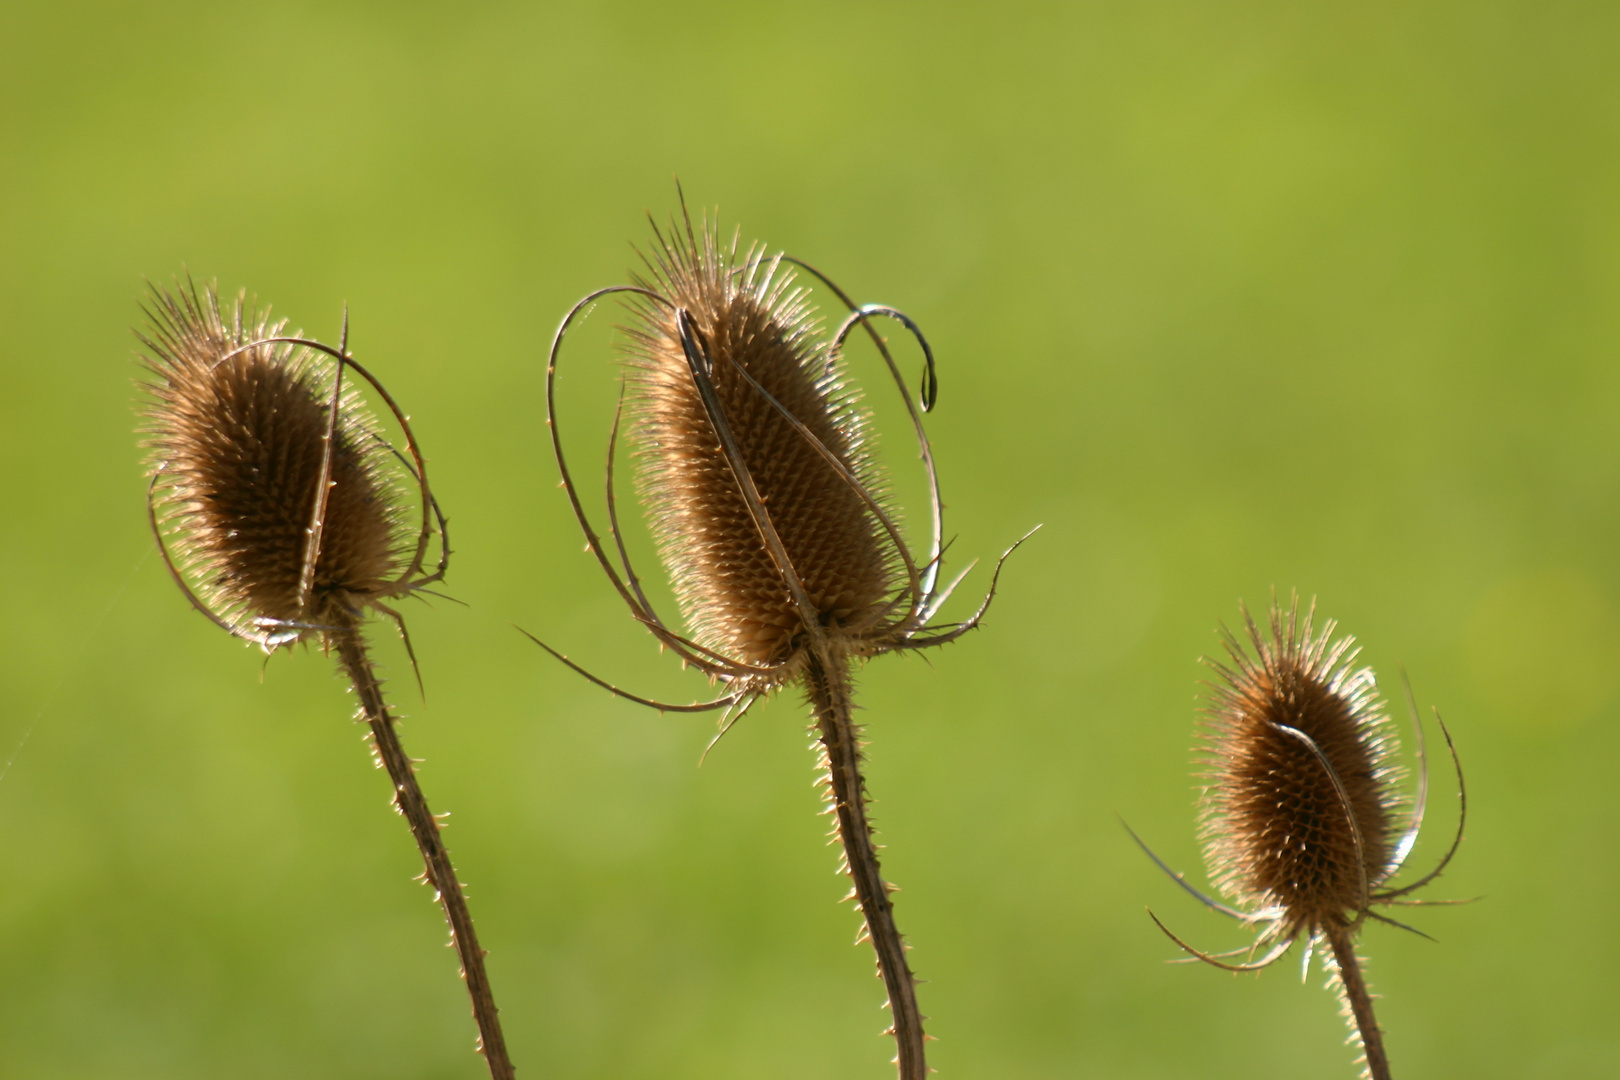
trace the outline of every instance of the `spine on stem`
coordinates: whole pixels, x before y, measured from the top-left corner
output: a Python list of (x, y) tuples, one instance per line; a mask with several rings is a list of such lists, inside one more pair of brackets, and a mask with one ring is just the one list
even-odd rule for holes
[(424, 860), (427, 880), (431, 884), (444, 911), (458, 955), (479, 1033), (479, 1046), (494, 1080), (514, 1080), (515, 1071), (507, 1052), (493, 995), (473, 921), (448, 851), (441, 839), (439, 823), (431, 812), (415, 776), (413, 764), (404, 751), (360, 631), (354, 630), (334, 635), (340, 663), (353, 684), (362, 714), (371, 731), (377, 755), (390, 777), (396, 807), (406, 819)]
[(859, 730), (854, 721), (848, 661), (824, 649), (811, 653), (806, 672), (806, 687), (814, 715), (828, 787), (847, 870), (854, 883), (853, 893), (865, 921), (866, 932), (877, 954), (878, 970), (887, 990), (900, 1080), (923, 1080), (927, 1076), (923, 1019), (917, 1004), (914, 978), (906, 959), (906, 947), (895, 921), (890, 893), (893, 887), (883, 880), (872, 826), (868, 817)]
[(1336, 970), (1336, 981), (1355, 1024), (1365, 1055), (1366, 1074), (1369, 1080), (1391, 1080), (1390, 1068), (1373, 1007), (1372, 996), (1367, 986), (1355, 949), (1350, 926), (1335, 926), (1324, 929), (1332, 951)]

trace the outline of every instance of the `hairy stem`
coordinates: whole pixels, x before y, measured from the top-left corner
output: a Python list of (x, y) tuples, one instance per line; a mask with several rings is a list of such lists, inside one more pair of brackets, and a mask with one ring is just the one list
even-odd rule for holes
[(897, 1059), (899, 1080), (925, 1080), (928, 1070), (925, 1060), (923, 1018), (917, 1006), (914, 977), (907, 964), (903, 940), (894, 919), (889, 887), (883, 880), (867, 811), (858, 726), (854, 723), (848, 663), (842, 659), (812, 652), (806, 675), (807, 692), (813, 709), (847, 866), (887, 992), (893, 1021), (891, 1030), (898, 1047)]
[(516, 1072), (509, 1059), (484, 961), (468, 907), (435, 819), (417, 782), (411, 760), (405, 755), (362, 636), (357, 629), (332, 634), (341, 665), (353, 683), (363, 715), (371, 730), (377, 755), (387, 771), (395, 793), (395, 804), (408, 823), (425, 863), (427, 880), (436, 890), (451, 930), (480, 1036), (479, 1046), (494, 1080), (512, 1080)]
[(1366, 1059), (1366, 1074), (1370, 1080), (1391, 1080), (1391, 1073), (1380, 1030), (1374, 1014), (1371, 995), (1366, 985), (1348, 926), (1333, 926), (1325, 929), (1338, 971), (1339, 983), (1359, 1033)]

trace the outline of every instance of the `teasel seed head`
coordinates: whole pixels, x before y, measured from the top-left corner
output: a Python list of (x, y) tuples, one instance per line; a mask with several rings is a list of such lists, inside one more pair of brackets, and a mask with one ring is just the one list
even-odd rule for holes
[[(637, 621), (680, 658), (726, 688), (711, 701), (675, 705), (628, 694), (535, 639), (558, 659), (616, 694), (666, 712), (722, 709), (721, 736), (759, 699), (796, 682), (811, 704), (829, 806), (889, 1000), (901, 1080), (924, 1080), (927, 1071), (922, 1014), (868, 816), (859, 725), (854, 720), (851, 662), (889, 651), (940, 646), (977, 627), (995, 592), (996, 577), (976, 615), (956, 624), (929, 625), (955, 584), (940, 588), (942, 508), (932, 454), (919, 414), (931, 408), (937, 392), (932, 350), (912, 319), (885, 305), (857, 305), (827, 277), (796, 259), (720, 243), (706, 219), (695, 229), (683, 206), (682, 220), (657, 237), (644, 277), (587, 294), (565, 316), (550, 349), (547, 373), (548, 424), (566, 494), (594, 557)], [(621, 411), (607, 443), (608, 546), (593, 528), (563, 452), (556, 398), (556, 372), (562, 344), (573, 321), (603, 297), (631, 296)], [(887, 503), (885, 481), (871, 455), (870, 418), (845, 379), (843, 345), (857, 327), (870, 336), (904, 396), (905, 382), (875, 322), (891, 318), (912, 333), (925, 357), (925, 375), (918, 405), (905, 397), (930, 491), (931, 541), (923, 557), (912, 554)], [(627, 410), (639, 466), (639, 487), (688, 632), (682, 635), (663, 620), (643, 590), (618, 524), (613, 469), (620, 419)], [(834, 332), (824, 337), (791, 268), (813, 275), (850, 310)]]
[[(1423, 731), (1410, 690), (1419, 778), (1412, 806), (1396, 794), (1390, 725), (1371, 669), (1357, 666), (1353, 638), (1334, 639), (1333, 621), (1314, 629), (1314, 602), (1301, 619), (1297, 595), (1284, 610), (1272, 597), (1268, 637), (1243, 609), (1247, 644), (1223, 628), (1229, 663), (1209, 662), (1219, 677), (1205, 711), (1203, 749), (1207, 750), (1202, 830), (1211, 876), (1236, 907), (1207, 896), (1169, 868), (1133, 831), (1131, 835), (1161, 870), (1210, 908), (1260, 931), (1252, 947), (1209, 954), (1181, 939), (1149, 911), (1158, 927), (1191, 957), (1226, 971), (1257, 972), (1277, 961), (1296, 940), (1305, 939), (1307, 964), (1317, 943), (1326, 945), (1326, 964), (1363, 1051), (1364, 1078), (1390, 1080), (1389, 1063), (1354, 941), (1366, 918), (1416, 932), (1413, 928), (1371, 909), (1375, 906), (1427, 904), (1407, 898), (1442, 874), (1460, 847), (1467, 816), (1466, 786), (1450, 733), (1435, 713), (1457, 771), (1460, 819), (1450, 847), (1433, 870), (1403, 887), (1389, 884), (1414, 849), (1424, 818), (1429, 777)], [(1397, 816), (1404, 818), (1402, 835), (1395, 836)]]
[(1393, 872), (1395, 817), (1402, 803), (1395, 793), (1389, 720), (1370, 668), (1355, 666), (1357, 651), (1350, 636), (1333, 641), (1334, 622), (1313, 628), (1314, 607), (1300, 616), (1297, 597), (1286, 611), (1274, 601), (1269, 612), (1269, 641), (1245, 610), (1242, 614), (1251, 651), (1230, 631), (1223, 631), (1230, 664), (1210, 663), (1220, 679), (1206, 712), (1207, 784), (1204, 797), (1203, 838), (1213, 880), (1237, 904), (1280, 912), (1283, 936), (1358, 920), (1369, 904), (1369, 892)]
[[(801, 613), (753, 518), (691, 370), (680, 319), (685, 313), (687, 338), (705, 351), (713, 393), (738, 450), (823, 629), (853, 643), (882, 620), (903, 577), (902, 561), (857, 484), (884, 507), (882, 475), (870, 455), (870, 417), (844, 380), (841, 361), (830, 361), (816, 336), (817, 320), (786, 269), (756, 246), (740, 256), (706, 229), (689, 246), (661, 242), (648, 262), (651, 278), (637, 283), (664, 295), (674, 306), (642, 300), (629, 336), (626, 402), (638, 451), (639, 485), (682, 610), (699, 643), (754, 665), (781, 664), (791, 656), (801, 638)], [(856, 484), (833, 469), (785, 412), (843, 464)]]
[[(548, 425), (565, 491), (591, 552), (636, 620), (686, 663), (728, 687), (724, 694), (707, 703), (665, 704), (625, 693), (534, 638), (563, 663), (621, 696), (668, 711), (746, 707), (804, 675), (813, 652), (829, 663), (947, 644), (978, 626), (994, 595), (1004, 552), (978, 612), (959, 623), (930, 624), (956, 583), (941, 587), (943, 509), (931, 448), (920, 419), (937, 397), (933, 352), (911, 318), (888, 305), (859, 305), (820, 271), (780, 253), (718, 240), (706, 216), (696, 228), (684, 211), (667, 232), (658, 230), (642, 278), (590, 292), (565, 315), (550, 348), (547, 371)], [(593, 526), (564, 453), (557, 404), (557, 366), (569, 327), (601, 298), (626, 295), (633, 321), (625, 328), (623, 395), (609, 441), (607, 481), (608, 544)], [(912, 552), (890, 506), (886, 479), (874, 460), (871, 418), (845, 376), (844, 342), (858, 329), (870, 336), (903, 396), (905, 379), (877, 327), (879, 320), (895, 320), (913, 335), (925, 358), (919, 401), (904, 397), (928, 481), (931, 538), (924, 553)], [(627, 413), (638, 466), (638, 485), (685, 624), (683, 634), (665, 621), (643, 589), (618, 525), (613, 465), (620, 423)], [(836, 331), (824, 336), (803, 290), (793, 284), (797, 269), (812, 275), (849, 309)]]
[[(428, 486), (426, 465), (406, 417), (382, 385), (347, 352), (347, 318), (338, 348), (283, 332), (285, 324), (251, 308), (240, 293), (227, 319), (213, 285), (200, 292), (190, 282), (173, 290), (153, 289), (147, 331), (145, 441), (150, 450), (149, 519), (170, 573), (193, 604), (220, 627), (269, 651), (314, 634), (335, 657), (358, 699), (358, 718), (368, 725), (375, 764), (387, 771), (396, 810), (407, 820), (425, 864), (421, 880), (431, 885), (445, 913), (492, 1080), (515, 1077), (471, 914), (440, 830), (401, 742), (361, 626), (368, 612), (377, 611), (396, 621), (414, 669), (415, 658), (402, 616), (384, 603), (442, 579), (450, 556), (444, 517)], [(356, 396), (350, 374), (368, 383), (387, 406), (405, 436), (404, 453), (390, 447)], [(421, 527), (414, 534), (401, 496), (407, 474), (420, 494)], [(422, 568), (435, 527), (441, 540), (438, 566), (431, 574)]]
[(172, 290), (152, 290), (143, 362), (149, 373), (143, 431), (150, 458), (152, 521), (177, 580), (203, 612), (233, 633), (271, 649), (307, 634), (354, 628), (369, 608), (422, 584), (418, 574), (426, 537), (413, 536), (402, 501), (397, 460), (349, 384), (334, 381), (340, 367), (365, 374), (344, 352), (297, 338), (239, 294), (227, 314), (213, 285), (201, 290), (189, 282)]

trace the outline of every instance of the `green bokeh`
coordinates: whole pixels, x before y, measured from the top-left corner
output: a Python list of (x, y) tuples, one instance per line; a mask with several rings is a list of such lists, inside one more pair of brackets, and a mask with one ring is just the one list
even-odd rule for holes
[[(417, 697), (397, 644), (378, 634), (426, 787), (467, 877), (521, 1076), (606, 1079), (891, 1077), (880, 991), (824, 840), (800, 704), (786, 697), (756, 711), (697, 769), (710, 719), (649, 714), (582, 683), (516, 634), (516, 621), (638, 691), (693, 696), (705, 688), (630, 623), (582, 550), (543, 442), (542, 353), (561, 312), (588, 289), (622, 279), (679, 177), (692, 202), (827, 269), (859, 297), (905, 307), (931, 334), (944, 378), (935, 436), (959, 565), (1046, 523), (1010, 566), (986, 628), (927, 663), (883, 657), (861, 675), (878, 814), (943, 1078), (1352, 1077), (1332, 998), (1287, 963), (1254, 980), (1175, 966), (1144, 905), (1210, 948), (1241, 939), (1157, 874), (1118, 828), (1119, 811), (1178, 867), (1198, 868), (1189, 762), (1197, 683), (1217, 625), (1276, 589), (1316, 595), (1393, 687), (1399, 662), (1454, 726), (1474, 796), (1467, 846), (1433, 895), (1488, 899), (1410, 915), (1438, 944), (1375, 925), (1363, 939), (1397, 1071), (1435, 1079), (1615, 1076), (1620, 701), (1620, 11), (1607, 4), (579, 4), (8, 4), (0, 8), (0, 358), (7, 609), (0, 659), (0, 1075), (24, 1080), (214, 1077), (473, 1078), (481, 1072), (442, 925), (329, 662), (313, 651), (261, 661), (187, 610), (150, 549), (130, 404), (141, 281), (190, 272), (253, 291), (310, 332), (334, 339), (347, 302), (356, 352), (412, 411), (457, 535), (450, 603), (410, 611), (428, 697)], [(572, 352), (580, 462), (598, 462), (611, 379), (603, 314)], [(1416, 863), (1437, 858), (1456, 811), (1442, 796)], [(892, 465), (916, 468), (883, 397)]]

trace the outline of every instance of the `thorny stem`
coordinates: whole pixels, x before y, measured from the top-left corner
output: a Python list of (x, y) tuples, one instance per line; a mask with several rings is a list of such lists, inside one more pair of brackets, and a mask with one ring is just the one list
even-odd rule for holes
[(841, 657), (828, 655), (832, 650), (812, 649), (806, 673), (807, 691), (814, 714), (847, 867), (888, 994), (893, 1021), (891, 1031), (897, 1041), (898, 1080), (924, 1080), (929, 1071), (925, 1061), (923, 1018), (917, 1006), (914, 978), (905, 958), (906, 949), (894, 919), (889, 887), (883, 880), (867, 810), (858, 727), (854, 722), (848, 663)]
[(1391, 1073), (1380, 1030), (1374, 1014), (1371, 995), (1368, 990), (1354, 946), (1350, 926), (1333, 926), (1325, 929), (1338, 971), (1338, 979), (1360, 1035), (1366, 1059), (1366, 1073), (1369, 1080), (1391, 1080)]
[(470, 913), (436, 821), (415, 777), (413, 765), (404, 752), (361, 634), (355, 629), (332, 633), (342, 667), (354, 685), (363, 717), (370, 727), (377, 755), (385, 767), (395, 791), (395, 805), (407, 820), (425, 862), (427, 882), (435, 888), (451, 929), (480, 1036), (479, 1046), (494, 1080), (513, 1080), (516, 1073), (507, 1053), (495, 1003)]

